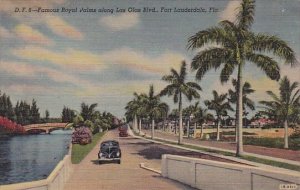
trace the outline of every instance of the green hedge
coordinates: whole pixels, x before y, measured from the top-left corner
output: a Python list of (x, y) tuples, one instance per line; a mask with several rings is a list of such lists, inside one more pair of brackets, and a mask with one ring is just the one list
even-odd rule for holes
[(92, 139), (92, 143), (85, 145), (73, 144), (72, 146), (72, 150), (71, 159), (73, 164), (77, 164), (81, 162), (86, 156), (95, 146), (105, 133), (106, 132), (101, 132), (103, 133), (98, 133), (94, 135), (93, 135)]

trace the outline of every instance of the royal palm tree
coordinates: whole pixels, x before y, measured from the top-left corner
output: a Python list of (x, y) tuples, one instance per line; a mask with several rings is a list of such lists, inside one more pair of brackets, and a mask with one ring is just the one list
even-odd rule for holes
[[(255, 103), (251, 99), (246, 96), (255, 92), (255, 90), (251, 88), (251, 84), (249, 82), (245, 82), (243, 86), (242, 92), (243, 100), (243, 116), (245, 116), (247, 112), (246, 111), (246, 107), (253, 111), (254, 109), (255, 111)], [(237, 104), (238, 97), (237, 94), (238, 91), (237, 86), (237, 81), (236, 79), (232, 79), (232, 82), (234, 89), (235, 90), (229, 89), (228, 94), (229, 94), (229, 98), (228, 99), (230, 103), (236, 104), (236, 109), (238, 109)], [(238, 139), (237, 138), (237, 133), (236, 136), (236, 143)], [(237, 127), (236, 129), (236, 134), (237, 132)], [(237, 112), (235, 113), (237, 114)], [(236, 116), (237, 119), (237, 115)]]
[(282, 124), (283, 124), (285, 130), (284, 137), (284, 148), (288, 148), (288, 129), (289, 123), (292, 119), (293, 115), (299, 111), (300, 103), (300, 89), (298, 88), (299, 84), (300, 83), (296, 82), (291, 83), (287, 76), (285, 76), (280, 80), (279, 84), (280, 86), (279, 88), (280, 94), (279, 96), (275, 94), (275, 93), (271, 91), (267, 91), (267, 94), (274, 100), (270, 101), (261, 101), (259, 102), (263, 105), (266, 112), (271, 113), (277, 117), (278, 121)]
[(162, 79), (170, 84), (165, 87), (161, 92), (160, 95), (163, 96), (167, 95), (169, 96), (173, 95), (174, 103), (178, 102), (179, 118), (179, 135), (178, 144), (182, 143), (183, 134), (182, 123), (182, 96), (185, 95), (190, 102), (193, 98), (200, 98), (200, 96), (198, 92), (198, 89), (200, 92), (201, 88), (197, 83), (193, 82), (186, 82), (187, 75), (186, 68), (186, 64), (184, 60), (181, 65), (181, 67), (179, 73), (175, 70), (172, 67), (171, 72), (171, 73), (172, 74), (163, 76)]
[[(279, 80), (280, 76), (278, 62), (269, 56), (271, 52), (276, 56), (283, 59), (287, 63), (293, 65), (296, 63), (295, 53), (287, 44), (286, 42), (275, 36), (261, 33), (257, 34), (250, 31), (252, 24), (254, 20), (255, 2), (254, 0), (243, 0), (238, 10), (238, 14), (236, 16), (236, 20), (234, 23), (227, 20), (221, 21), (217, 27), (212, 27), (197, 33), (189, 38), (187, 48), (194, 50), (208, 45), (208, 47), (200, 52), (193, 58), (191, 66), (192, 70), (196, 70), (196, 77), (199, 81), (204, 75), (208, 71), (212, 69), (217, 69), (223, 66), (220, 77), (221, 83), (226, 82), (233, 73), (236, 68), (237, 70), (237, 82), (238, 94), (237, 109), (237, 119), (238, 139), (236, 155), (239, 156), (243, 154), (242, 129), (242, 120), (243, 106), (242, 99), (243, 69), (246, 63), (253, 63), (261, 69), (271, 80)], [(269, 54), (261, 54), (258, 52), (266, 52)]]
[(228, 101), (227, 100), (227, 94), (221, 94), (219, 95), (214, 89), (213, 94), (213, 99), (211, 100), (205, 100), (204, 102), (208, 109), (213, 110), (215, 111), (217, 124), (217, 141), (221, 140), (220, 139), (220, 134), (219, 136), (220, 130), (221, 115), (222, 116), (226, 116), (228, 110), (232, 111), (233, 110), (230, 105)]
[(144, 114), (144, 99), (146, 98), (146, 94), (137, 94), (136, 92), (132, 95), (134, 95), (134, 99), (133, 100), (128, 102), (125, 108), (126, 109), (126, 113), (124, 114), (128, 117), (126, 118), (133, 118), (133, 128), (136, 132), (137, 128), (137, 119), (139, 119), (139, 132), (141, 132), (141, 121), (142, 117)]
[(152, 121), (151, 132), (151, 136), (152, 140), (154, 138), (154, 134), (155, 120), (162, 117), (168, 113), (169, 108), (167, 104), (160, 101), (160, 96), (158, 95), (154, 95), (154, 89), (153, 85), (150, 85), (149, 93), (145, 97), (143, 100), (143, 106), (144, 104), (143, 111), (149, 115), (151, 121)]

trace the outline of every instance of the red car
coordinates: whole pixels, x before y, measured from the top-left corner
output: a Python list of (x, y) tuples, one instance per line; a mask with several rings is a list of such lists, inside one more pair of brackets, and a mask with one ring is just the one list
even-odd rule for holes
[(127, 133), (128, 127), (125, 125), (123, 125), (119, 127), (119, 136), (122, 137), (127, 137), (128, 135), (128, 131)]

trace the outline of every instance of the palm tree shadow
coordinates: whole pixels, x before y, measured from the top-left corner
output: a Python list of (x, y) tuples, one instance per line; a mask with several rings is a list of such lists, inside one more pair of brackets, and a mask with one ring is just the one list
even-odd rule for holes
[(192, 152), (188, 151), (177, 150), (168, 148), (163, 148), (155, 146), (150, 146), (152, 147), (149, 147), (139, 150), (138, 153), (133, 153), (131, 154), (136, 154), (141, 156), (149, 160), (156, 159), (160, 160), (163, 154), (171, 154), (175, 155), (190, 156), (194, 157), (199, 156), (199, 153)]

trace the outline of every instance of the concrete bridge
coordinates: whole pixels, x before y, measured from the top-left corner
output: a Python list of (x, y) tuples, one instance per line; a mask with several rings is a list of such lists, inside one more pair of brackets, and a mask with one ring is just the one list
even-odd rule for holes
[(24, 126), (26, 133), (41, 133), (46, 132), (44, 133), (50, 134), (52, 131), (61, 129), (65, 129), (68, 123), (45, 123), (41, 124), (33, 124)]

